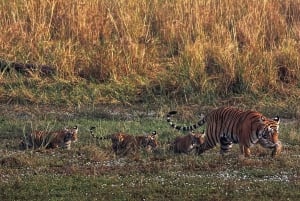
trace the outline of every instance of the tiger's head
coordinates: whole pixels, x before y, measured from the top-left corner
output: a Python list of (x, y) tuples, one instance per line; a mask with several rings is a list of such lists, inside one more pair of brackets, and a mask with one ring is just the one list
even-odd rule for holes
[(282, 144), (279, 140), (279, 127), (280, 119), (277, 115), (276, 117), (272, 119), (268, 119), (264, 117), (260, 118), (263, 123), (264, 127), (259, 135), (259, 141), (258, 141), (263, 147), (270, 148), (274, 148), (272, 154), (272, 156), (274, 156), (280, 153), (282, 149)]
[(192, 144), (193, 142), (194, 146), (199, 146), (203, 144), (204, 144), (205, 140), (204, 137), (205, 133), (204, 132), (202, 133), (196, 133), (192, 132), (193, 139)]
[(268, 119), (262, 116), (261, 118), (261, 122), (263, 126), (263, 127), (258, 134), (260, 139), (269, 141), (273, 143), (277, 143), (279, 140), (279, 126), (280, 120), (278, 116), (273, 119)]
[(204, 148), (203, 146), (205, 143), (205, 133), (204, 131), (199, 133), (192, 132), (189, 134), (192, 134), (193, 138), (193, 139), (192, 143), (193, 142), (192, 147), (194, 150), (194, 148), (196, 149), (196, 153), (198, 154), (202, 154), (204, 152)]
[(62, 132), (64, 137), (63, 142), (64, 140), (64, 147), (68, 149), (70, 149), (70, 147), (72, 142), (77, 142), (78, 140), (78, 128), (79, 127), (75, 126), (72, 128), (64, 128)]
[(78, 128), (79, 127), (75, 126), (72, 128), (64, 128), (64, 133), (65, 131), (66, 135), (65, 139), (68, 140), (72, 141), (73, 142), (77, 142), (78, 140)]
[(115, 152), (117, 152), (121, 147), (122, 149), (122, 147), (126, 140), (127, 136), (128, 135), (121, 132), (117, 132), (119, 133), (112, 134), (111, 137), (112, 147)]
[(140, 137), (140, 141), (139, 144), (143, 147), (147, 148), (149, 150), (156, 149), (158, 147), (158, 143), (157, 136), (158, 136), (156, 131), (152, 131), (152, 133), (144, 136), (137, 137), (137, 141)]
[(112, 143), (120, 143), (124, 141), (127, 135), (121, 132), (117, 132), (119, 133), (116, 133), (112, 135), (111, 136)]

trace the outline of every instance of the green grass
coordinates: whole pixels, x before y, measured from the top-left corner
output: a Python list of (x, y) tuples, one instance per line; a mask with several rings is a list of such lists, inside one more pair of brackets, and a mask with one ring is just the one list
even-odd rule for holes
[[(281, 155), (274, 159), (270, 157), (270, 150), (266, 150), (258, 146), (252, 148), (253, 157), (244, 161), (238, 160), (238, 146), (234, 145), (234, 149), (223, 158), (219, 156), (217, 147), (200, 156), (190, 155), (176, 155), (168, 151), (167, 146), (168, 141), (181, 133), (171, 130), (163, 116), (163, 109), (146, 113), (145, 108), (135, 109), (123, 107), (106, 107), (88, 109), (72, 113), (62, 113), (59, 109), (45, 107), (42, 111), (48, 110), (53, 112), (44, 113), (33, 107), (26, 107), (10, 108), (11, 114), (2, 115), (0, 127), (0, 149), (1, 153), (0, 160), (0, 200), (7, 200), (144, 200), (203, 200), (240, 200), (241, 198), (249, 200), (295, 200), (300, 196), (298, 190), (300, 186), (299, 173), (300, 155), (300, 139), (297, 134), (300, 130), (297, 121), (283, 121), (280, 130), (280, 138), (284, 145), (284, 149)], [(111, 151), (109, 141), (98, 141), (90, 137), (88, 130), (90, 126), (97, 126), (96, 135), (110, 134), (119, 130), (133, 134), (140, 134), (154, 130), (158, 131), (159, 135), (160, 147), (159, 151), (151, 154), (141, 152), (138, 158), (117, 158)], [(17, 151), (17, 145), (21, 136), (32, 128), (40, 128), (51, 127), (55, 129), (68, 125), (79, 125), (79, 142), (72, 145), (71, 150), (63, 150)], [(31, 117), (27, 116), (31, 112)]]
[[(60, 178), (41, 175), (34, 177), (21, 178), (29, 180), (20, 185), (17, 181), (12, 183), (9, 189), (15, 190), (13, 192), (3, 189), (7, 197), (1, 197), (10, 200), (16, 200), (27, 199), (26, 195), (35, 200), (66, 200), (70, 199), (75, 200), (139, 200), (157, 200), (161, 199), (170, 200), (178, 200), (187, 199), (196, 200), (200, 199), (211, 200), (239, 200), (243, 198), (251, 200), (284, 200), (288, 199), (292, 200), (296, 200), (299, 195), (297, 188), (299, 188), (299, 182), (288, 183), (280, 181), (267, 181), (251, 179), (247, 179), (240, 181), (233, 179), (223, 179), (204, 177), (197, 175), (187, 175), (179, 176), (171, 172), (166, 174), (144, 175), (137, 174), (126, 176), (110, 176), (92, 177), (74, 176), (70, 177), (66, 176), (61, 176)], [(276, 196), (273, 195), (276, 188)], [(13, 193), (17, 195), (12, 197)], [(60, 184), (63, 180), (63, 185)], [(30, 186), (30, 191), (27, 190)]]

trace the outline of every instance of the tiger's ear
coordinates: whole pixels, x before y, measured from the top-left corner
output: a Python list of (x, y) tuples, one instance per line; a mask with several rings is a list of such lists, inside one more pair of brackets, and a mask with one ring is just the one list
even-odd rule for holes
[(156, 131), (152, 131), (151, 135), (152, 134), (153, 135), (157, 135), (157, 132)]
[(124, 133), (123, 135), (122, 133), (119, 137), (119, 142), (120, 142), (124, 141), (125, 137)]
[(77, 125), (73, 127), (73, 133), (76, 133), (77, 135), (78, 130), (78, 126)]
[(273, 120), (279, 123), (280, 121), (280, 119), (278, 115), (274, 118), (273, 119)]

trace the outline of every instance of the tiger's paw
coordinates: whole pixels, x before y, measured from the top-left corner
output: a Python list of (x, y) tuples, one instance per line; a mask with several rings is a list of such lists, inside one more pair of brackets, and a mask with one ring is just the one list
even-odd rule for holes
[(276, 145), (273, 150), (272, 153), (272, 157), (274, 157), (280, 154), (282, 151), (283, 146), (281, 142), (279, 140), (276, 144)]

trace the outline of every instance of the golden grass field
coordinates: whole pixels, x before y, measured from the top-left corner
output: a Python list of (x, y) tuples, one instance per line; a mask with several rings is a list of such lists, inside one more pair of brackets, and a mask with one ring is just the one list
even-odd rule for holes
[[(137, 1), (81, 0), (69, 2), (61, 0), (40, 1), (32, 0), (24, 2), (20, 0), (7, 1), (3, 0), (0, 4), (0, 24), (2, 30), (0, 34), (0, 59), (9, 62), (31, 63), (49, 65), (55, 68), (56, 72), (54, 80), (43, 78), (36, 71), (29, 80), (1, 72), (0, 101), (5, 102), (32, 102), (36, 103), (51, 102), (60, 98), (51, 96), (51, 90), (64, 90), (66, 87), (56, 83), (74, 85), (81, 83), (93, 92), (87, 93), (85, 89), (76, 93), (83, 93), (80, 102), (90, 101), (95, 103), (112, 102), (129, 102), (147, 99), (154, 100), (161, 96), (169, 98), (184, 97), (184, 102), (194, 102), (196, 93), (208, 102), (217, 97), (222, 99), (247, 94), (264, 102), (277, 101), (281, 104), (291, 101), (294, 106), (299, 99), (299, 78), (300, 2), (291, 0), (255, 0), (246, 2), (235, 0), (231, 1), (189, 0), (167, 1)], [(38, 96), (45, 91), (43, 100)], [(92, 83), (98, 83), (95, 87)], [(100, 88), (99, 92), (94, 88)]]

